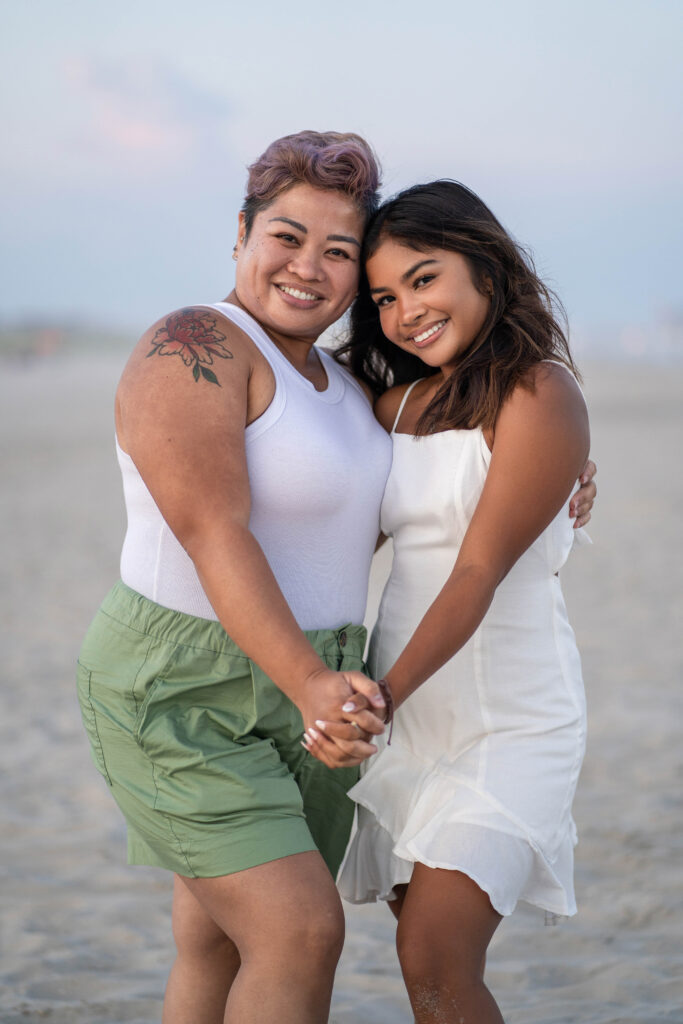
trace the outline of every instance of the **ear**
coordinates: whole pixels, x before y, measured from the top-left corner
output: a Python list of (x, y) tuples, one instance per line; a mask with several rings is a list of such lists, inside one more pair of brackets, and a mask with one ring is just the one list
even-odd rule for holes
[(238, 229), (235, 250), (238, 251), (245, 238), (246, 234), (245, 216), (243, 211), (240, 211), (238, 215)]
[(494, 289), (492, 279), (488, 275), (484, 275), (481, 280), (483, 291), (489, 298), (492, 298), (494, 294)]

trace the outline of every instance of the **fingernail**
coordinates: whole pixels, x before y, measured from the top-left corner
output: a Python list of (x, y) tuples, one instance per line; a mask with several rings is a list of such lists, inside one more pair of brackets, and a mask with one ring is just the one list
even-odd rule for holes
[(317, 740), (319, 738), (319, 734), (318, 733), (313, 727), (309, 727), (308, 731), (307, 729), (308, 734), (313, 740)]
[(354, 703), (348, 700), (342, 707), (342, 711), (347, 712), (352, 712), (356, 710), (356, 707)]
[(381, 695), (378, 695), (371, 697), (371, 701), (374, 706), (379, 707), (385, 707), (385, 702)]
[(316, 720), (316, 724), (320, 729), (324, 731), (326, 723), (324, 721), (320, 720)]

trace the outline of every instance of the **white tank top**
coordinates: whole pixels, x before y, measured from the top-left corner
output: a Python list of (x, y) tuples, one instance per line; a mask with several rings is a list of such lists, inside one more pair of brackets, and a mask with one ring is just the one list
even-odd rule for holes
[[(246, 332), (267, 360), (275, 376), (275, 394), (267, 410), (245, 429), (246, 453), (252, 505), (249, 524), (301, 629), (337, 628), (348, 623), (363, 623), (370, 566), (379, 530), (379, 509), (391, 463), (391, 439), (376, 421), (368, 399), (353, 378), (326, 353), (316, 349), (328, 377), (328, 388), (320, 393), (289, 362), (251, 316), (233, 304), (218, 303), (211, 306)], [(202, 588), (193, 563), (167, 525), (130, 456), (116, 445), (122, 475), (128, 525), (121, 556), (121, 580), (154, 602), (174, 610), (215, 621), (217, 617)]]

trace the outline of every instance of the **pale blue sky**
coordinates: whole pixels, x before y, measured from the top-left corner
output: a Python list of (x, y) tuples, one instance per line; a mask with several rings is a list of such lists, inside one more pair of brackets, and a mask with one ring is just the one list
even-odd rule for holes
[(106, 5), (87, 0), (1, 0), (0, 69), (2, 104), (0, 318), (80, 316), (139, 332), (160, 315), (182, 304), (220, 299), (231, 287), (234, 226), (247, 165), (274, 137), (304, 128), (354, 130), (368, 136), (383, 161), (387, 194), (413, 181), (455, 176), (474, 188), (521, 241), (531, 245), (541, 269), (559, 291), (577, 328), (652, 322), (681, 307), (682, 141), (680, 53), (683, 49), (682, 0), (573, 0), (492, 0), (480, 3), (349, 0), (333, 5), (302, 0), (296, 4), (124, 0)]

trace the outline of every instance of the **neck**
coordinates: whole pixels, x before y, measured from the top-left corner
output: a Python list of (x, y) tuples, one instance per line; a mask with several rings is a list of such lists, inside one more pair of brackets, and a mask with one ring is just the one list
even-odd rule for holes
[(255, 320), (270, 339), (295, 368), (306, 375), (306, 369), (313, 366), (317, 368), (320, 364), (313, 347), (317, 338), (309, 338), (286, 335), (274, 330), (259, 320), (253, 313), (239, 298), (234, 288), (223, 301), (237, 306), (245, 311)]

